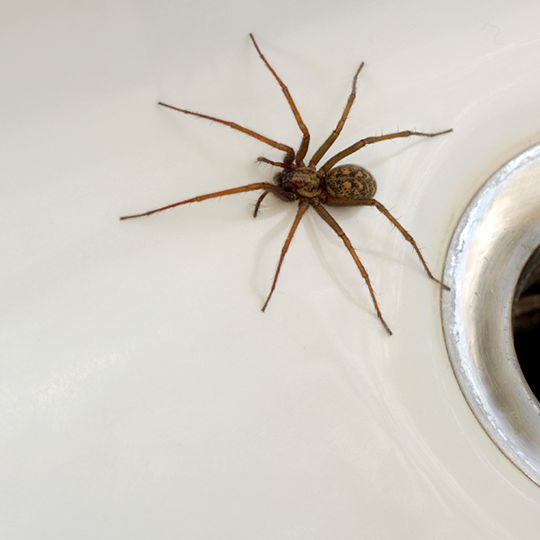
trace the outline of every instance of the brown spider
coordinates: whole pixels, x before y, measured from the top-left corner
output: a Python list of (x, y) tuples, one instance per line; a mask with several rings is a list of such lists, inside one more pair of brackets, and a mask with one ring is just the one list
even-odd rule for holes
[(427, 133), (409, 130), (364, 138), (333, 156), (317, 169), (317, 164), (339, 136), (355, 100), (357, 78), (364, 65), (362, 61), (353, 78), (352, 89), (343, 112), (334, 130), (306, 164), (304, 160), (309, 146), (310, 134), (287, 87), (262, 53), (254, 37), (251, 33), (250, 37), (259, 56), (279, 84), (303, 135), (299, 149), (295, 152), (293, 148), (273, 140), (236, 123), (159, 102), (161, 106), (223, 124), (285, 152), (283, 161), (274, 161), (259, 156), (258, 161), (282, 168), (274, 177), (274, 183), (259, 182), (202, 195), (138, 214), (123, 216), (121, 220), (146, 216), (185, 204), (250, 191), (263, 190), (254, 208), (255, 217), (264, 198), (270, 193), (287, 202), (298, 201), (298, 208), (294, 221), (283, 246), (271, 288), (262, 309), (265, 310), (274, 291), (283, 261), (298, 226), (307, 209), (311, 206), (342, 240), (353, 259), (368, 287), (377, 316), (388, 333), (393, 334), (382, 315), (368, 274), (345, 232), (326, 209), (324, 205), (337, 206), (373, 206), (393, 223), (404, 237), (413, 247), (429, 277), (447, 290), (446, 285), (434, 277), (413, 238), (384, 206), (373, 198), (377, 186), (374, 178), (367, 170), (357, 165), (342, 165), (335, 167), (338, 162), (365, 146), (387, 140), (412, 136), (433, 137), (451, 132), (451, 129), (433, 133)]

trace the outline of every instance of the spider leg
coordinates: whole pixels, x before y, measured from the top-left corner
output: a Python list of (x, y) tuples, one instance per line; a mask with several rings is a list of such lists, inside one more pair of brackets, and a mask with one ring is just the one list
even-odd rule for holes
[(399, 231), (405, 239), (405, 240), (411, 244), (420, 260), (428, 276), (446, 290), (451, 290), (448, 286), (436, 278), (434, 276), (430, 270), (413, 237), (408, 232), (390, 212), (382, 203), (374, 199), (365, 199), (358, 202), (359, 205), (373, 206), (387, 218)]
[(320, 169), (326, 173), (327, 173), (341, 160), (365, 146), (379, 142), (399, 138), (403, 138), (413, 136), (434, 137), (452, 132), (452, 129), (442, 131), (433, 133), (428, 133), (409, 130), (391, 133), (385, 135), (368, 137), (360, 140), (332, 157)]
[(356, 96), (356, 85), (358, 76), (364, 65), (364, 62), (362, 62), (354, 75), (352, 85), (352, 89), (341, 117), (338, 122), (337, 126), (326, 140), (314, 154), (309, 162), (309, 166), (316, 166), (319, 161), (332, 145), (338, 137), (342, 130), (349, 114)]
[(243, 133), (282, 151), (286, 152), (288, 160), (292, 161), (294, 159), (295, 153), (292, 147), (278, 142), (233, 122), (221, 119), (211, 116), (180, 108), (162, 102), (158, 102), (158, 105), (186, 114), (210, 120), (227, 126)]
[(257, 158), (257, 162), (260, 162), (269, 164), (273, 166), (284, 168), (286, 168), (290, 166), (290, 165), (284, 162), (277, 162), (261, 156)]
[(340, 226), (326, 209), (319, 203), (312, 203), (312, 205), (321, 217), (336, 233), (342, 240), (353, 259), (357, 267), (365, 281), (370, 293), (372, 301), (378, 317), (380, 321), (389, 335), (393, 334), (383, 317), (377, 302), (374, 290), (371, 284), (368, 273), (360, 260), (348, 237)]
[(261, 310), (264, 312), (275, 289), (277, 281), (283, 261), (288, 250), (293, 237), (302, 218), (310, 204), (305, 201), (300, 201), (298, 208), (298, 210), (293, 223), (282, 248), (278, 264), (272, 284), (271, 289)]
[(268, 191), (264, 191), (258, 199), (255, 205), (254, 211), (253, 213), (253, 217), (256, 218), (258, 214), (260, 206), (262, 203), (264, 199), (268, 194), (269, 193)]
[(262, 189), (274, 193), (281, 198), (284, 198), (282, 191), (279, 187), (268, 183), (254, 183), (251, 184), (202, 195), (171, 204), (152, 210), (137, 214), (124, 216), (120, 217), (120, 220), (124, 220), (146, 216), (173, 208), (182, 205), (194, 202), (199, 202), (217, 197), (236, 194), (249, 191), (261, 190)]
[(304, 123), (302, 118), (296, 105), (287, 87), (267, 60), (263, 53), (261, 51), (255, 39), (254, 35), (251, 32), (249, 35), (256, 49), (259, 56), (270, 71), (280, 86), (285, 97), (292, 111), (296, 121), (303, 135), (302, 141), (295, 158), (298, 166), (303, 166), (303, 161), (308, 149), (310, 139), (310, 135), (308, 129)]

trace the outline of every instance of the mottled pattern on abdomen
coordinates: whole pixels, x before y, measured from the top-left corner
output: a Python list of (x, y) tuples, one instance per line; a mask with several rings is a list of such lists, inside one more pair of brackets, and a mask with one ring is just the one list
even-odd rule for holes
[(333, 199), (338, 199), (344, 201), (351, 201), (359, 199), (372, 198), (376, 191), (377, 187), (376, 182), (372, 175), (365, 169), (357, 165), (341, 165), (330, 170), (325, 179), (326, 191), (329, 196)]

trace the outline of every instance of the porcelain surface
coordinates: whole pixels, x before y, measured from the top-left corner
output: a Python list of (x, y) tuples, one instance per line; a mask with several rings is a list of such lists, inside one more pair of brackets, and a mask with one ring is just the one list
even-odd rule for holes
[(428, 262), (440, 276), (452, 233), (463, 211), (483, 182), (508, 159), (540, 140), (540, 4), (535, 1), (409, 1), (189, 2), (28, 0), (5, 8), (1, 33), (0, 234), (0, 532), (8, 539), (308, 539), (537, 538), (540, 525), (540, 490), (506, 459), (481, 428), (460, 391), (446, 352), (440, 317), (440, 290), (426, 276), (410, 247), (375, 209), (333, 209), (371, 275), (383, 312), (395, 335), (388, 337), (375, 317), (366, 287), (339, 239), (313, 212), (307, 214), (288, 253), (276, 292), (265, 315), (260, 312), (292, 217), (292, 206), (268, 198), (257, 221), (251, 215), (256, 194), (192, 205), (140, 221), (118, 222), (118, 216), (243, 183), (270, 180), (275, 171), (254, 161), (258, 156), (281, 157), (271, 149), (229, 129), (156, 107), (158, 99), (241, 123), (296, 146), (301, 137), (282, 95), (248, 40), (250, 30), (291, 90), (317, 145), (325, 139), (341, 114), (355, 68), (364, 60), (356, 101), (336, 151), (365, 136), (402, 129), (437, 130), (454, 127), (454, 134), (431, 140), (401, 140), (368, 147), (346, 161), (366, 167), (378, 180), (378, 197), (416, 238)]

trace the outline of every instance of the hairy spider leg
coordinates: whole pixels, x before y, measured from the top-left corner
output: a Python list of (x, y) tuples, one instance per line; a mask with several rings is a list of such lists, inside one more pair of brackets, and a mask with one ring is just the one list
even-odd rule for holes
[(295, 159), (298, 166), (304, 166), (303, 161), (308, 149), (310, 138), (310, 134), (290, 93), (287, 87), (270, 64), (260, 49), (255, 39), (254, 35), (251, 32), (249, 35), (258, 54), (261, 59), (277, 81), (292, 111), (299, 128), (303, 135), (301, 144), (296, 154)]
[(352, 245), (348, 237), (340, 226), (326, 209), (319, 203), (312, 203), (312, 205), (321, 217), (336, 233), (342, 240), (352, 257), (364, 280), (369, 290), (375, 310), (380, 321), (389, 335), (393, 334), (383, 317), (378, 305), (373, 287), (372, 286), (369, 276)]
[(428, 276), (446, 290), (451, 290), (448, 286), (436, 278), (434, 276), (430, 270), (413, 237), (408, 232), (390, 212), (382, 203), (374, 199), (363, 199), (358, 201), (358, 205), (373, 206), (387, 218), (399, 231), (405, 239), (405, 240), (411, 244), (419, 258)]
[(341, 133), (353, 104), (356, 96), (356, 87), (358, 76), (364, 65), (362, 61), (353, 78), (352, 89), (345, 106), (343, 113), (336, 126), (336, 127), (325, 141), (314, 154), (310, 160), (309, 166), (316, 166), (320, 160), (329, 149)]
[(332, 157), (322, 166), (320, 170), (327, 173), (341, 160), (365, 146), (379, 142), (399, 138), (403, 138), (413, 136), (434, 137), (452, 132), (452, 129), (442, 131), (433, 133), (427, 133), (408, 130), (404, 131), (396, 132), (384, 135), (368, 137), (360, 140)]
[(244, 192), (259, 190), (263, 189), (267, 192), (271, 192), (280, 198), (286, 200), (291, 200), (291, 194), (287, 193), (277, 186), (267, 183), (254, 183), (242, 186), (202, 195), (171, 204), (152, 210), (137, 214), (124, 216), (119, 218), (121, 220), (136, 218), (147, 216), (173, 208), (182, 205), (194, 202), (199, 202), (222, 196), (232, 195)]
[(309, 203), (305, 201), (300, 201), (296, 215), (293, 223), (282, 248), (278, 264), (272, 284), (271, 289), (261, 310), (264, 312), (274, 292), (283, 261), (288, 250), (293, 237), (302, 218), (309, 206)]
[(293, 161), (294, 159), (295, 153), (293, 148), (287, 145), (280, 143), (231, 121), (224, 120), (211, 116), (177, 107), (160, 101), (158, 105), (189, 115), (210, 120), (214, 122), (220, 123), (254, 138), (271, 146), (285, 152), (288, 160)]

